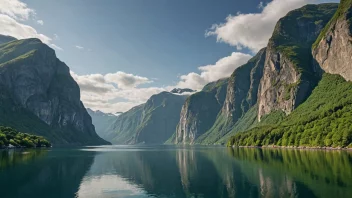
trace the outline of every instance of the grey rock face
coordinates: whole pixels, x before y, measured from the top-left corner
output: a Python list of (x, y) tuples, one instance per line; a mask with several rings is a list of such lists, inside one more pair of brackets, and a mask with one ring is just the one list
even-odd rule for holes
[(70, 75), (69, 70), (66, 64), (57, 59), (54, 51), (37, 39), (26, 39), (12, 42), (0, 48), (1, 52), (6, 51), (11, 51), (2, 55), (0, 59), (0, 85), (6, 88), (9, 92), (15, 103), (33, 114), (53, 129), (62, 130), (71, 134), (65, 137), (55, 133), (56, 139), (51, 141), (60, 144), (108, 144), (96, 135), (91, 118), (80, 100), (80, 90), (77, 84)]
[(282, 53), (276, 52), (269, 48), (268, 49), (267, 57), (266, 59), (263, 77), (260, 82), (258, 97), (259, 110), (258, 115), (260, 121), (261, 116), (265, 115), (275, 110), (282, 110), (288, 114), (294, 109), (296, 100), (295, 99), (297, 89), (297, 85), (301, 78), (301, 74), (297, 71), (296, 71), (295, 67), (290, 60), (284, 57)]
[(236, 69), (229, 78), (225, 93), (226, 97), (220, 111), (217, 116), (216, 120), (211, 128), (199, 137), (196, 141), (196, 143), (203, 144), (211, 144), (216, 142), (223, 136), (229, 132), (237, 121), (256, 103), (257, 99), (257, 95), (259, 82), (262, 76), (266, 50), (265, 48), (256, 53), (258, 54), (252, 58), (245, 64)]
[(173, 143), (180, 144), (193, 144), (197, 138), (211, 128), (224, 102), (226, 94), (226, 90), (228, 79), (222, 79), (218, 81), (210, 83), (204, 87), (202, 91), (194, 94), (188, 97), (185, 103), (182, 107), (180, 118), (179, 122), (176, 129), (175, 140), (174, 138)]
[(236, 69), (230, 78), (229, 83), (227, 89), (226, 99), (222, 111), (223, 115), (228, 119), (228, 122), (234, 123), (251, 107), (257, 102), (257, 96), (260, 79), (262, 78), (263, 74), (263, 68), (266, 55), (266, 49), (264, 48), (258, 52), (256, 56), (251, 59), (248, 63)]
[(262, 116), (268, 114), (273, 111), (283, 111), (288, 114), (307, 98), (318, 81), (319, 76), (313, 63), (311, 53), (311, 46), (325, 25), (330, 19), (337, 8), (337, 4), (322, 4), (318, 5), (308, 5), (296, 10), (290, 12), (284, 18), (280, 19), (275, 28), (273, 35), (268, 44), (264, 68), (263, 76), (260, 82), (258, 97), (258, 118), (260, 122)]
[(343, 5), (348, 7), (338, 9), (344, 9), (346, 10), (337, 20), (332, 22), (328, 28), (325, 34), (319, 42), (316, 48), (312, 50), (313, 56), (317, 62), (324, 71), (328, 73), (335, 74), (339, 74), (347, 80), (352, 81), (352, 25), (351, 27), (352, 10), (351, 5)]

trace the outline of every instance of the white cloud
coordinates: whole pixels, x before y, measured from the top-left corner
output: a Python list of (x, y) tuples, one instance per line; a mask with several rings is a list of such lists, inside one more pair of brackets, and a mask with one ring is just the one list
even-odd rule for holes
[(100, 110), (106, 112), (114, 113), (120, 111), (126, 111), (135, 106), (139, 104), (143, 103), (147, 100), (153, 95), (167, 90), (164, 88), (154, 87), (142, 88), (138, 88), (138, 85), (140, 85), (151, 82), (148, 78), (122, 72), (110, 73), (105, 75), (99, 74), (82, 75), (78, 75), (71, 71), (71, 74), (80, 87), (81, 93), (81, 99), (86, 107), (96, 110)]
[(83, 50), (84, 48), (84, 47), (77, 45), (75, 47), (80, 50)]
[(218, 42), (222, 42), (227, 43), (240, 49), (244, 47), (248, 48), (254, 52), (255, 52), (266, 46), (269, 39), (278, 20), (287, 14), (291, 10), (299, 8), (308, 3), (320, 3), (326, 1), (318, 0), (274, 0), (267, 4), (268, 5), (259, 4), (259, 7), (263, 6), (261, 13), (238, 14), (235, 16), (230, 15), (226, 19), (225, 23), (218, 24), (214, 24), (210, 29), (206, 31), (206, 36), (216, 36)]
[(233, 72), (236, 68), (246, 63), (251, 57), (251, 55), (238, 52), (233, 52), (231, 55), (220, 59), (215, 64), (211, 65), (202, 66), (198, 68), (200, 70), (200, 74), (194, 72), (184, 75), (180, 76), (180, 80), (176, 87), (185, 88), (189, 88), (193, 89), (198, 90), (202, 89), (204, 85), (210, 82), (215, 81), (222, 78), (229, 77)]
[(0, 13), (3, 14), (7, 15), (14, 19), (19, 20), (28, 20), (30, 16), (32, 16), (36, 14), (34, 10), (30, 8), (28, 8), (26, 4), (18, 0), (0, 0)]
[(18, 39), (37, 38), (41, 40), (42, 42), (47, 44), (53, 48), (57, 50), (63, 50), (62, 48), (53, 43), (51, 38), (43, 34), (37, 32), (36, 29), (30, 26), (22, 23), (30, 18), (34, 18), (35, 14), (36, 14), (34, 10), (30, 8), (28, 8), (26, 4), (17, 0), (0, 0), (0, 34), (12, 36)]
[(137, 87), (137, 86), (142, 84), (151, 83), (152, 81), (145, 77), (137, 76), (138, 75), (129, 74), (122, 72), (118, 72), (114, 73), (110, 73), (105, 75), (106, 79), (108, 82), (117, 84), (119, 88), (125, 89)]
[(63, 49), (55, 44), (51, 44), (53, 43), (49, 44), (49, 46), (56, 50), (64, 51), (63, 50)]
[(45, 35), (39, 33), (32, 27), (18, 22), (14, 19), (9, 16), (2, 14), (0, 14), (0, 34), (13, 36), (14, 37), (18, 39), (33, 38), (38, 38), (45, 43), (50, 43), (51, 39), (51, 38)]
[(42, 20), (37, 20), (37, 23), (40, 25), (44, 25), (44, 21)]

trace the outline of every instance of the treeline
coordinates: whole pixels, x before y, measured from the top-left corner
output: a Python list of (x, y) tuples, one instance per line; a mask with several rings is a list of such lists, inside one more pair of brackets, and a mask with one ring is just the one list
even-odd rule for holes
[(51, 143), (43, 137), (19, 132), (12, 128), (8, 127), (0, 126), (0, 148), (8, 147), (10, 144), (15, 147), (24, 147), (28, 148), (41, 147), (50, 147)]
[(324, 74), (322, 79), (309, 98), (288, 116), (280, 123), (276, 125), (270, 125), (254, 128), (246, 132), (239, 133), (231, 137), (227, 145), (230, 146), (266, 146), (270, 145), (285, 146), (329, 147), (352, 147), (352, 82), (346, 82), (340, 75)]

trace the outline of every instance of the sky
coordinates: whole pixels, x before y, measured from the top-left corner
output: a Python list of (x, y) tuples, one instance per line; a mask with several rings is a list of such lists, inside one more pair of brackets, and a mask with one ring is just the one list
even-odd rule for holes
[(42, 1), (34, 0), (0, 0), (0, 34), (13, 36), (19, 39), (35, 37), (40, 39), (55, 50), (58, 58), (69, 66), (72, 76), (80, 86), (81, 92), (81, 99), (86, 107), (111, 113), (126, 111), (132, 107), (145, 102), (151, 95), (174, 88), (188, 88), (199, 90), (207, 83), (230, 76), (235, 69), (245, 63), (262, 48), (266, 46), (277, 21), (291, 10), (301, 7), (309, 3), (338, 2), (337, 0), (188, 0), (49, 0)]

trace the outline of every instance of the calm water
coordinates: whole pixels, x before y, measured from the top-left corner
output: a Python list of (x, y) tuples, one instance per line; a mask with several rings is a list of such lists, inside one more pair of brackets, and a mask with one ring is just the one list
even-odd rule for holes
[(21, 197), (43, 197), (47, 198), (62, 197), (77, 197), (82, 198), (97, 197), (106, 198), (111, 197), (128, 198), (151, 197), (207, 197), (211, 198), (222, 197), (327, 197), (352, 197), (352, 152), (342, 151), (318, 151), (261, 149), (251, 149), (247, 148), (233, 149), (218, 147), (178, 147), (160, 146), (156, 147), (134, 146), (111, 146), (107, 147), (93, 147), (78, 149), (63, 149), (12, 151), (0, 151), (0, 197), (4, 198)]

